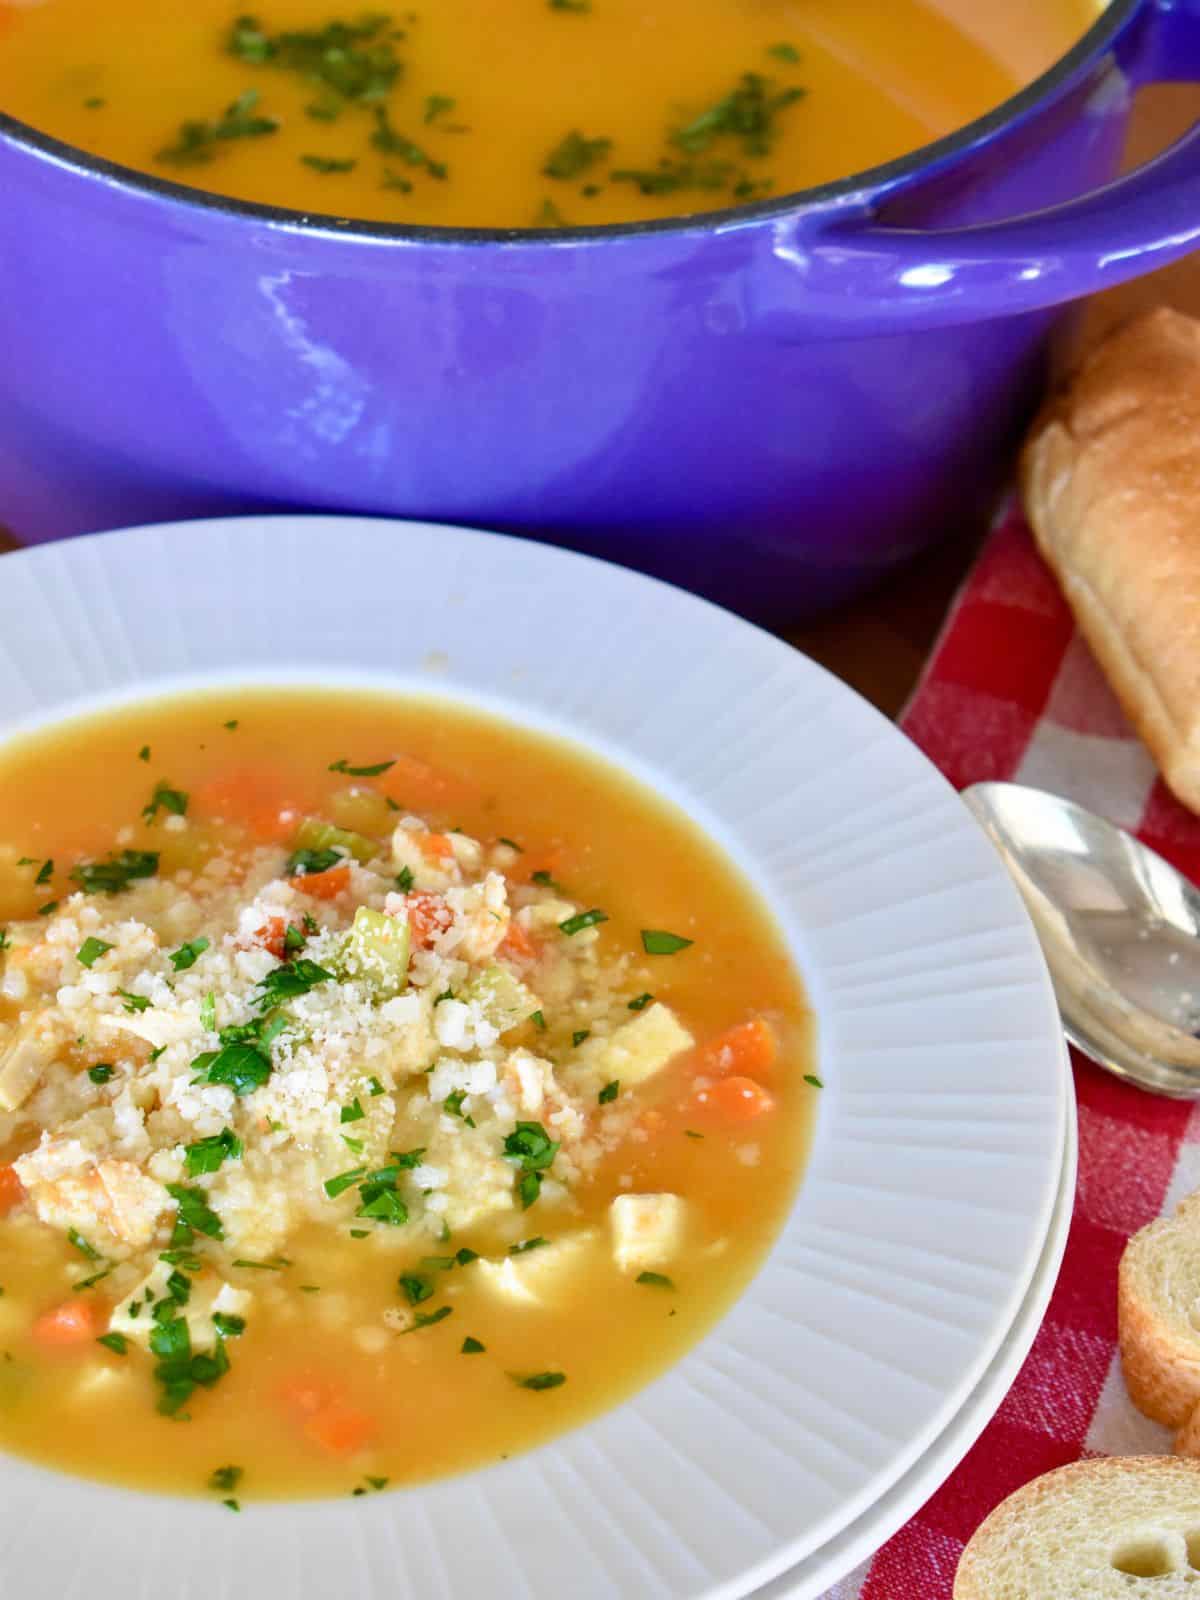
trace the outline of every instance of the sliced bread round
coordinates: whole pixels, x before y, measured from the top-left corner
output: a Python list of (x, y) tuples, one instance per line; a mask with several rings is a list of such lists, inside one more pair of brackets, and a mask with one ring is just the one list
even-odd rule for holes
[(1200, 1404), (1200, 1192), (1186, 1197), (1173, 1217), (1152, 1223), (1131, 1238), (1120, 1262), (1118, 1298), (1119, 1337), (1125, 1381), (1135, 1405), (1150, 1418), (1172, 1428), (1185, 1430), (1183, 1440), (1191, 1439), (1200, 1429), (1194, 1419)]
[(1170, 1600), (1196, 1600), (1200, 1595), (1200, 1461), (1169, 1457), (1129, 1457), (1078, 1462), (1049, 1473), (1018, 1490), (991, 1513), (963, 1551), (955, 1581), (954, 1600)]

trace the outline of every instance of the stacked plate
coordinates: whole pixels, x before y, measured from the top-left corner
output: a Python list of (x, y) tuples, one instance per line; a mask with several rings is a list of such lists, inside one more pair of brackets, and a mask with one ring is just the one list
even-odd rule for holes
[(582, 742), (684, 805), (758, 887), (785, 931), (817, 1012), (823, 1097), (814, 1148), (789, 1221), (751, 1289), (699, 1347), (632, 1401), (542, 1449), (473, 1475), (367, 1500), (249, 1507), (239, 1520), (208, 1504), (105, 1489), (0, 1460), (7, 1587), (28, 1597), (74, 1592), (85, 1570), (92, 1600), (209, 1595), (463, 1600), (485, 1590), (533, 1600), (706, 1600), (759, 1593), (774, 1600), (816, 1596), (870, 1553), (940, 1484), (990, 1417), (1032, 1341), (1054, 1280), (1069, 1220), (1075, 1170), (1070, 1079), (1049, 981), (1023, 908), (991, 848), (948, 785), (892, 726), (826, 673), (772, 638), (698, 600), (622, 570), (519, 541), (437, 527), (327, 518), (270, 518), (137, 530), (6, 557), (0, 567), (0, 735), (105, 704), (218, 682), (358, 684), (449, 697)]

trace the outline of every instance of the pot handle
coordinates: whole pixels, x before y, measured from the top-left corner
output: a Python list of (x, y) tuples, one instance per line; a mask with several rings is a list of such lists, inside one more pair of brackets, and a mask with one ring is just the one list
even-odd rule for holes
[[(1200, 246), (1200, 121), (1172, 146), (1140, 167), (1093, 192), (1018, 218), (945, 229), (885, 226), (860, 213), (837, 220), (808, 240), (778, 237), (774, 253), (801, 281), (806, 325), (811, 314), (814, 334), (848, 335), (899, 332), (1039, 311), (1100, 291), (1174, 261)], [(1200, 77), (1200, 3), (1157, 0), (1158, 24), (1166, 24), (1173, 48), (1158, 77)], [(779, 332), (786, 318), (795, 332), (795, 318), (778, 305)]]

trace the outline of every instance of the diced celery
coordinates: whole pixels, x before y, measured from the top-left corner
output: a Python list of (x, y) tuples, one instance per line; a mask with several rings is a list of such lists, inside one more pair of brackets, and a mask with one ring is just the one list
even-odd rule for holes
[(399, 995), (407, 986), (410, 949), (410, 940), (407, 922), (366, 907), (360, 907), (356, 912), (352, 926), (345, 936), (336, 960), (340, 976), (362, 981), (375, 998), (382, 1001)]
[(498, 965), (491, 965), (471, 979), (462, 991), (461, 997), (465, 1002), (479, 1001), (482, 1005), (485, 1018), (502, 1033), (528, 1020), (539, 1007), (538, 998), (507, 969)]
[(295, 850), (321, 851), (327, 849), (340, 848), (349, 852), (357, 861), (365, 863), (382, 853), (382, 844), (365, 836), (309, 816), (302, 822), (295, 836), (294, 845)]
[(390, 807), (384, 795), (373, 788), (355, 785), (334, 794), (328, 802), (328, 809), (333, 821), (340, 827), (367, 835), (390, 835), (395, 822), (394, 807)]

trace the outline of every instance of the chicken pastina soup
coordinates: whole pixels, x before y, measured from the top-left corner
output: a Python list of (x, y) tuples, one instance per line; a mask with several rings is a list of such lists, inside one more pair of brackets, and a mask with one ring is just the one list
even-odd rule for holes
[(13, 742), (0, 755), (0, 1446), (74, 1471), (162, 1490), (210, 1493), (237, 1509), (245, 1497), (366, 1494), (501, 1459), (614, 1404), (682, 1354), (729, 1305), (760, 1262), (794, 1195), (820, 1085), (812, 1064), (812, 1018), (778, 932), (734, 867), (680, 814), (583, 751), (440, 703), (313, 691), (254, 690), (155, 702)]
[(332, 0), (265, 0), (250, 12), (227, 0), (0, 0), (0, 109), (84, 149), (133, 167), (242, 199), (353, 218), (459, 226), (529, 227), (626, 221), (715, 209), (842, 177), (908, 152), (992, 109), (1060, 58), (1101, 12), (1100, 0), (507, 0), (417, 0), (413, 6), (339, 10)]

